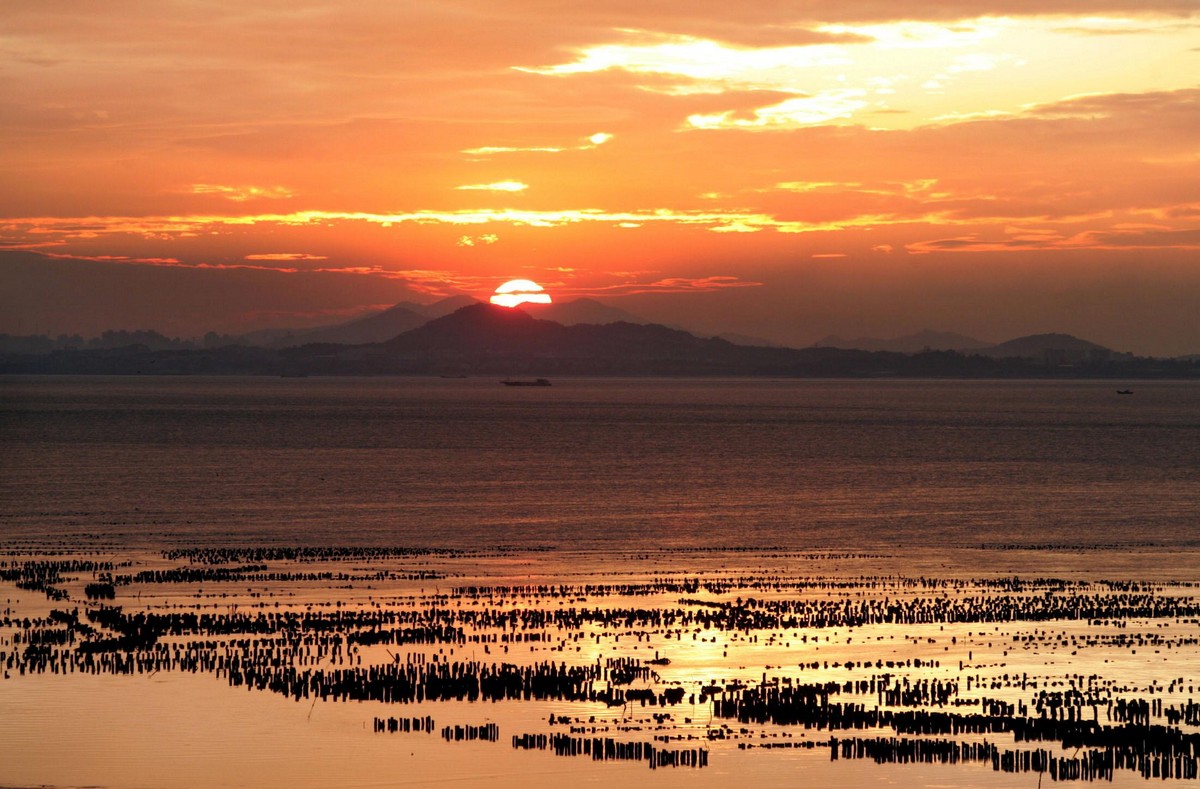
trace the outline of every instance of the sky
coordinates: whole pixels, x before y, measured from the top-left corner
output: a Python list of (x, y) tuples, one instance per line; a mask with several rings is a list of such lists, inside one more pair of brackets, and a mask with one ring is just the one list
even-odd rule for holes
[(1029, 333), (1068, 332), (1127, 352), (1166, 355), (1200, 352), (1200, 8), (1194, 0), (761, 0), (608, 0), (604, 2), (332, 0), (41, 0), (0, 3), (0, 333), (95, 333), (108, 328), (149, 328), (180, 336), (331, 323), (383, 306), (466, 293), (485, 299), (506, 279), (533, 279), (559, 302), (586, 295), (654, 321), (807, 345), (829, 335), (891, 337), (930, 328), (997, 342)]

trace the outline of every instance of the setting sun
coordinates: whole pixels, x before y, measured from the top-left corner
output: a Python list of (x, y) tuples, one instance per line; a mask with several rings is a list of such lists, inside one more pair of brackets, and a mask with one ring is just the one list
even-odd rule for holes
[(490, 300), (492, 304), (508, 307), (515, 307), (524, 303), (548, 304), (552, 302), (550, 295), (544, 292), (544, 288), (533, 281), (522, 279), (508, 281), (497, 287), (494, 294)]

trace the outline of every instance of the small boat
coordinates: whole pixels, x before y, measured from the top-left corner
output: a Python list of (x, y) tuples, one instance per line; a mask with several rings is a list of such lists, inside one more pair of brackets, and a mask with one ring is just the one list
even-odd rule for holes
[(1131, 395), (1133, 394), (1133, 390), (1126, 389), (1124, 390), (1117, 390), (1116, 394), (1123, 395)]
[(552, 386), (550, 381), (544, 378), (539, 378), (534, 380), (521, 380), (505, 379), (500, 382), (506, 386), (542, 387)]

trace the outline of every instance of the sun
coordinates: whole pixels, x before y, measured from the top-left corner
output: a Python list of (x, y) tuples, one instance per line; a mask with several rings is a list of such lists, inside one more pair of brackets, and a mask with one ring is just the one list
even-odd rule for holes
[(490, 300), (492, 304), (507, 307), (515, 307), (523, 303), (546, 304), (553, 303), (550, 295), (539, 285), (532, 281), (524, 279), (509, 280), (496, 288), (495, 293)]

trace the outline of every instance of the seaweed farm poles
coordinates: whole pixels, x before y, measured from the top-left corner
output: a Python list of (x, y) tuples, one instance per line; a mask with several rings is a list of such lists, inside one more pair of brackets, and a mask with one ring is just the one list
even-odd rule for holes
[(398, 718), (394, 717), (384, 718), (378, 717), (374, 718), (373, 727), (374, 732), (402, 733), (417, 732), (433, 733), (434, 722), (431, 716), (424, 717), (410, 717)]
[(478, 726), (470, 725), (463, 725), (447, 726), (442, 729), (441, 735), (444, 740), (457, 742), (480, 740), (490, 742), (496, 742), (499, 738), (499, 726), (493, 722)]
[(577, 737), (565, 734), (523, 734), (513, 736), (512, 745), (515, 749), (538, 750), (548, 750), (559, 756), (578, 756), (589, 757), (594, 761), (646, 761), (651, 770), (666, 767), (685, 767), (702, 768), (708, 766), (708, 751), (702, 748), (684, 749), (665, 749), (643, 741), (623, 742), (611, 738), (589, 737)]
[(946, 764), (991, 763), (993, 771), (1009, 773), (1046, 773), (1055, 781), (1113, 781), (1117, 770), (1130, 770), (1147, 779), (1176, 779), (1194, 781), (1200, 777), (1195, 752), (1135, 753), (1128, 749), (1113, 748), (1078, 750), (1070, 756), (1056, 756), (1046, 749), (1024, 750), (1002, 749), (988, 742), (962, 742), (940, 739), (830, 737), (830, 759), (867, 759), (879, 764)]

